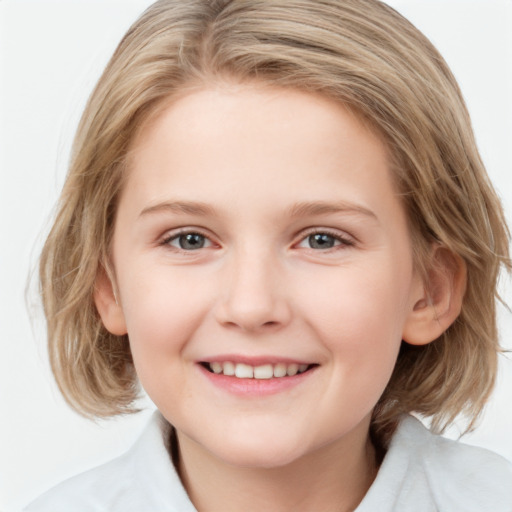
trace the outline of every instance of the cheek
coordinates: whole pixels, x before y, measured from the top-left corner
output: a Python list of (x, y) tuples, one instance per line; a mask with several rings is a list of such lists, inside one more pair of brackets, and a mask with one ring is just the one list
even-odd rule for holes
[(335, 339), (338, 335), (343, 338), (376, 343), (387, 338), (401, 336), (401, 329), (406, 315), (409, 289), (406, 269), (403, 273), (393, 271), (385, 262), (379, 262), (372, 266), (366, 265), (365, 267), (340, 269), (336, 272), (317, 276), (309, 281), (312, 285), (299, 287), (297, 293), (301, 295), (305, 315), (320, 327), (331, 333)]
[[(168, 411), (169, 407), (169, 396), (182, 397), (187, 394), (189, 373), (185, 370), (187, 362), (183, 356), (187, 345), (200, 322), (201, 301), (197, 294), (183, 293), (183, 288), (145, 281), (141, 281), (141, 287), (134, 286), (126, 291), (123, 304), (130, 346), (137, 375), (141, 385), (159, 409)], [(173, 416), (176, 412), (175, 408), (180, 408), (181, 400), (172, 400)]]
[(136, 367), (142, 373), (146, 367), (152, 365), (156, 367), (178, 361), (171, 357), (181, 352), (210, 309), (211, 305), (211, 293), (195, 281), (187, 279), (186, 272), (174, 272), (168, 267), (152, 273), (148, 266), (140, 271), (132, 269), (129, 279), (125, 280), (126, 286), (121, 288), (122, 303), (131, 347)]
[(308, 294), (304, 294), (303, 311), (309, 327), (323, 343), (342, 374), (358, 381), (360, 385), (375, 382), (377, 388), (385, 386), (393, 369), (401, 342), (403, 329), (407, 311), (408, 286), (407, 271), (401, 272), (393, 265), (388, 265), (386, 261), (381, 261), (374, 265), (367, 265), (363, 268), (342, 269), (328, 279), (316, 279)]

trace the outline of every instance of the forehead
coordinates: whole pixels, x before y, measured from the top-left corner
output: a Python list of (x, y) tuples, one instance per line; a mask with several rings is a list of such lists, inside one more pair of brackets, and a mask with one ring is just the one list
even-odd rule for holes
[(397, 208), (396, 199), (390, 176), (387, 148), (380, 138), (349, 109), (329, 98), (295, 90), (243, 85), (233, 85), (198, 90), (167, 104), (138, 134), (130, 152), (128, 178), (123, 196), (130, 195), (132, 201), (149, 203), (164, 200), (170, 195), (179, 199), (192, 199), (203, 202), (229, 202), (242, 208), (249, 203), (241, 191), (249, 191), (250, 199), (258, 199), (272, 206), (290, 207), (287, 201), (348, 201), (370, 208), (374, 195), (386, 199), (381, 206)]
[[(153, 111), (135, 134), (129, 154), (129, 162), (133, 163), (142, 149), (153, 141), (164, 130), (177, 141), (189, 143), (191, 135), (197, 138), (206, 135), (212, 144), (222, 145), (223, 132), (235, 126), (237, 132), (246, 138), (263, 138), (266, 132), (270, 140), (275, 133), (292, 129), (295, 137), (300, 136), (318, 145), (334, 127), (338, 136), (343, 137), (347, 132), (365, 135), (386, 152), (383, 138), (371, 122), (357, 113), (354, 108), (323, 94), (286, 87), (279, 87), (256, 82), (243, 82), (219, 81), (211, 84), (192, 86), (162, 101)], [(280, 137), (280, 145), (287, 142), (286, 137)], [(212, 137), (217, 133), (218, 138)]]

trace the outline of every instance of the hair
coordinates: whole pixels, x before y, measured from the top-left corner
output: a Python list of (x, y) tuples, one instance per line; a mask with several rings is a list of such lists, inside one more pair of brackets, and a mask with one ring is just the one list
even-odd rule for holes
[(431, 418), (433, 427), (440, 431), (461, 414), (473, 425), (494, 386), (499, 349), (496, 316), (497, 282), (501, 266), (511, 269), (508, 231), (498, 198), (489, 181), (475, 143), (467, 110), (456, 81), (442, 57), (424, 35), (392, 8), (376, 0), (160, 0), (147, 9), (124, 36), (90, 98), (76, 134), (69, 170), (54, 224), (43, 250), (40, 262), (40, 281), (48, 329), (49, 352), (53, 373), (66, 400), (77, 411), (92, 418), (132, 412), (139, 390), (127, 336), (113, 336), (103, 326), (92, 297), (98, 272), (109, 269), (109, 250), (118, 200), (122, 187), (131, 145), (138, 131), (177, 96), (189, 90), (221, 82), (254, 83), (321, 94), (351, 108), (381, 136), (391, 155), (391, 165), (399, 194), (408, 215), (415, 263), (425, 277), (433, 264), (428, 255), (434, 242), (462, 260), (467, 268), (467, 285), (459, 318), (435, 341), (422, 347), (402, 344), (392, 377), (373, 413), (372, 429), (384, 438), (393, 430), (401, 413), (414, 412)]

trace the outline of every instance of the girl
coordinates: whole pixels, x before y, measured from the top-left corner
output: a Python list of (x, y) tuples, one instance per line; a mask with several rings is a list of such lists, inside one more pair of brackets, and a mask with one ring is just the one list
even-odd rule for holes
[(232, 0), (161, 0), (148, 9), (122, 40), (91, 98), (82, 119), (58, 213), (41, 258), (41, 282), (53, 372), (67, 401), (84, 415), (99, 417), (132, 412), (139, 381), (160, 410), (139, 440), (123, 457), (61, 484), (29, 506), (26, 510), (105, 510), (164, 511), (295, 510), (349, 511), (512, 510), (512, 469), (498, 456), (436, 437), (409, 415), (412, 411), (431, 418), (433, 432), (440, 431), (462, 413), (473, 423), (490, 393), (495, 378), (498, 347), (495, 319), (496, 282), (501, 265), (510, 268), (507, 232), (500, 204), (490, 185), (477, 152), (465, 106), (452, 75), (432, 45), (394, 10), (375, 0)]

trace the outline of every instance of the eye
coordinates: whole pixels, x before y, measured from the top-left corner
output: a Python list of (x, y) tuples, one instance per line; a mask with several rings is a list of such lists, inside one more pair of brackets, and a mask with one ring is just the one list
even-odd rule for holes
[(299, 243), (298, 247), (320, 250), (327, 250), (339, 246), (350, 246), (354, 245), (354, 242), (346, 237), (336, 234), (332, 234), (328, 232), (319, 232), (321, 231), (312, 233), (307, 236)]
[(186, 232), (175, 235), (168, 238), (164, 241), (164, 244), (181, 250), (188, 251), (192, 251), (201, 249), (212, 246), (212, 242), (205, 236), (199, 233), (195, 232)]

